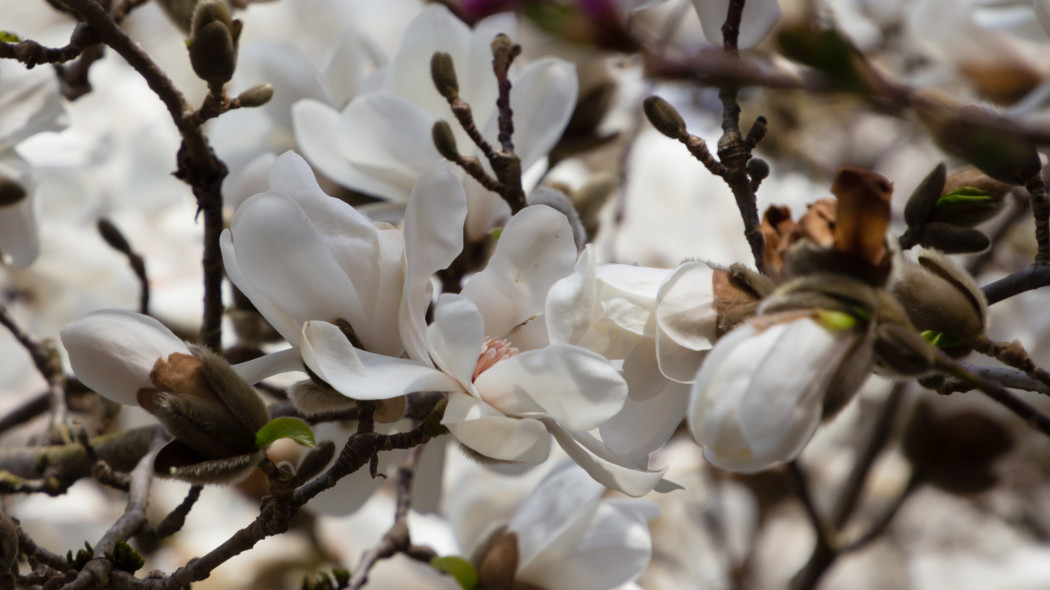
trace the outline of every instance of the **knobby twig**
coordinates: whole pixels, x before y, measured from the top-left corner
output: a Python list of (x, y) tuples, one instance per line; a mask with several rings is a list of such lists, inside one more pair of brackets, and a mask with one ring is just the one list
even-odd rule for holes
[(140, 284), (140, 295), (139, 312), (145, 315), (149, 315), (150, 290), (148, 276), (146, 271), (144, 258), (133, 250), (126, 238), (116, 225), (106, 218), (100, 218), (97, 223), (98, 230), (108, 245), (122, 254), (126, 257), (131, 268)]
[(982, 290), (989, 304), (993, 304), (1024, 292), (1050, 285), (1050, 265), (1034, 265), (983, 287)]
[(185, 519), (199, 498), (202, 491), (203, 487), (199, 485), (193, 485), (182, 502), (154, 527), (150, 527), (144, 528), (140, 531), (139, 536), (150, 540), (159, 540), (171, 535), (179, 531), (185, 523)]
[(1045, 435), (1050, 436), (1050, 418), (1040, 412), (1033, 407), (1011, 393), (1000, 384), (972, 372), (963, 365), (939, 351), (936, 361), (937, 370), (969, 383), (1022, 418), (1031, 427), (1039, 431)]
[[(1050, 395), (1050, 387), (1020, 371), (1012, 368), (996, 367), (988, 367), (966, 363), (958, 363), (966, 370), (982, 378), (999, 383), (1007, 388), (1025, 390)], [(939, 393), (946, 395), (954, 393), (971, 391), (976, 388), (972, 384), (966, 381), (941, 375), (921, 379), (920, 383), (929, 388), (934, 389)]]
[(74, 28), (71, 34), (69, 43), (63, 47), (51, 48), (44, 46), (34, 40), (25, 40), (14, 43), (8, 42), (0, 42), (0, 58), (14, 59), (24, 64), (28, 70), (39, 64), (46, 63), (57, 64), (70, 61), (78, 57), (88, 47), (98, 42), (98, 38), (93, 28), (85, 23), (78, 23)]
[(1037, 251), (1035, 265), (1044, 266), (1050, 263), (1050, 198), (1040, 173), (1032, 177), (1028, 182), (1026, 187), (1031, 197), (1031, 207), (1035, 223), (1035, 233), (1037, 241)]
[(1036, 380), (1045, 386), (1050, 387), (1050, 373), (1036, 365), (1034, 361), (1018, 340), (1009, 343), (993, 341), (983, 335), (974, 343), (974, 350), (981, 353), (992, 357), (1007, 365), (1023, 372), (1029, 377)]
[(204, 273), (204, 309), (201, 333), (201, 343), (217, 351), (221, 348), (221, 322), (223, 310), (222, 291), (223, 267), (219, 243), (219, 237), (223, 228), (221, 184), (227, 172), (226, 165), (215, 156), (199, 124), (199, 117), (170, 79), (144, 51), (122, 30), (101, 5), (94, 0), (66, 0), (66, 4), (77, 13), (95, 30), (99, 40), (109, 46), (143, 77), (149, 87), (165, 105), (182, 138), (182, 143), (177, 158), (177, 168), (175, 176), (190, 185), (204, 219), (204, 252), (202, 262)]
[(376, 546), (363, 555), (350, 581), (350, 590), (358, 590), (366, 584), (371, 570), (380, 560), (389, 558), (399, 553), (403, 553), (414, 559), (428, 563), (437, 555), (432, 549), (412, 544), (407, 519), (411, 506), (411, 494), (414, 472), (423, 450), (423, 446), (417, 446), (410, 450), (406, 459), (399, 467), (396, 475), (397, 496), (394, 523)]
[(69, 410), (66, 405), (65, 374), (59, 350), (51, 340), (39, 340), (21, 327), (5, 306), (0, 305), (0, 323), (11, 332), (16, 339), (29, 353), (37, 370), (44, 378), (48, 385), (48, 396), (51, 413), (51, 434), (64, 438), (67, 442), (71, 440), (65, 430)]

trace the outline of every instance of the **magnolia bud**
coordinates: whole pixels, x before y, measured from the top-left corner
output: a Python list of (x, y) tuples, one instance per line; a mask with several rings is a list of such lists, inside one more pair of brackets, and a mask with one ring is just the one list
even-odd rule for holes
[(904, 212), (904, 218), (908, 226), (917, 226), (928, 221), (931, 213), (944, 188), (946, 179), (946, 168), (943, 162), (935, 167), (920, 183), (914, 190), (907, 201)]
[(100, 218), (97, 223), (98, 230), (104, 241), (111, 247), (119, 252), (126, 253), (131, 251), (130, 245), (123, 234), (112, 222), (105, 218)]
[(938, 146), (950, 153), (968, 161), (993, 179), (1013, 185), (1024, 185), (1041, 170), (1041, 164), (1035, 146), (1021, 134), (1021, 129), (1010, 120), (984, 108), (975, 106), (966, 106), (951, 114), (927, 110), (919, 112), (926, 115), (926, 121)]
[(977, 286), (970, 275), (948, 258), (936, 252), (926, 251), (919, 255), (918, 264), (906, 263), (901, 266), (899, 276), (891, 288), (893, 294), (903, 307), (909, 319), (919, 331), (931, 331), (948, 335), (954, 341), (962, 344), (959, 350), (949, 352), (964, 353), (969, 351), (967, 344), (973, 342), (984, 334), (987, 324), (987, 304), (983, 293)]
[(643, 101), (643, 110), (651, 124), (662, 134), (673, 139), (680, 139), (686, 135), (686, 126), (679, 112), (665, 100), (658, 96), (650, 96)]
[(747, 162), (747, 172), (751, 179), (755, 181), (759, 181), (768, 177), (770, 173), (770, 167), (767, 161), (761, 158), (753, 157)]
[(231, 79), (236, 66), (237, 54), (237, 41), (240, 30), (239, 21), (232, 21), (228, 6), (224, 0), (201, 0), (194, 11), (191, 32), (192, 37), (188, 42), (188, 46), (191, 64), (196, 74), (202, 79), (211, 84), (223, 84)]
[(448, 122), (444, 120), (437, 120), (432, 127), (432, 140), (438, 152), (446, 159), (453, 162), (458, 162), (461, 158), (457, 146), (454, 134)]
[(875, 330), (874, 352), (879, 367), (886, 369), (883, 373), (899, 376), (917, 376), (929, 372), (934, 365), (935, 350), (913, 327), (891, 323), (880, 323)]
[(300, 484), (304, 483), (320, 473), (331, 461), (335, 454), (336, 446), (331, 440), (323, 440), (313, 449), (309, 449), (301, 461), (296, 471), (296, 481)]
[(293, 384), (288, 391), (288, 397), (296, 408), (306, 416), (318, 416), (330, 413), (343, 412), (356, 407), (355, 401), (331, 389), (321, 385), (310, 379)]
[(451, 56), (445, 52), (435, 52), (431, 60), (431, 75), (435, 86), (439, 93), (449, 101), (452, 101), (458, 98), (459, 87), (454, 65)]
[(942, 196), (937, 201), (929, 218), (932, 221), (939, 221), (958, 226), (972, 227), (991, 218), (1000, 211), (1006, 197), (1013, 187), (1010, 185), (993, 179), (973, 167), (967, 167), (953, 174), (947, 179)]
[(480, 563), (477, 569), (479, 588), (515, 588), (514, 580), (519, 560), (519, 554), (518, 539), (515, 533), (502, 530), (494, 534), (480, 559)]
[(13, 205), (24, 199), (28, 194), (24, 186), (16, 180), (0, 174), (0, 207)]
[(942, 251), (948, 254), (981, 252), (990, 246), (990, 239), (979, 230), (951, 225), (947, 223), (931, 221), (920, 226), (917, 241), (924, 246)]
[(237, 100), (242, 107), (250, 108), (263, 106), (271, 100), (274, 94), (274, 89), (272, 85), (267, 83), (255, 85), (238, 95)]
[(375, 409), (373, 417), (377, 423), (393, 423), (403, 418), (407, 405), (407, 396), (399, 396), (394, 398), (374, 400)]

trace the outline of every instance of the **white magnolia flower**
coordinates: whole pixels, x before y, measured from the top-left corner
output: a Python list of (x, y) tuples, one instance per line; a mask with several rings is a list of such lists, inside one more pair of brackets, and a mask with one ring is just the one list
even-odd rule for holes
[[(738, 48), (745, 49), (759, 44), (768, 34), (780, 19), (781, 11), (778, 0), (750, 0), (745, 3), (741, 19)], [(691, 0), (700, 19), (704, 35), (708, 42), (721, 47), (723, 42), (722, 26), (726, 20), (730, 0)]]
[[(430, 63), (433, 53), (440, 51), (450, 53), (456, 69), (461, 96), (470, 104), (478, 130), (497, 147), (497, 82), (492, 72), (490, 43), (497, 33), (514, 34), (517, 20), (507, 13), (482, 20), (472, 30), (439, 4), (431, 4), (409, 26), (397, 52), (389, 64), (380, 68), (361, 85), (370, 90), (354, 99), (341, 112), (318, 100), (302, 100), (294, 106), (292, 115), (296, 138), (303, 153), (320, 171), (343, 186), (395, 202), (406, 202), (420, 172), (432, 162), (443, 159), (432, 143), (432, 126), (439, 119), (453, 121), (452, 111), (431, 82)], [(572, 64), (549, 57), (519, 70), (512, 67), (510, 100), (515, 119), (514, 146), (526, 172), (535, 165), (545, 166), (545, 156), (561, 135), (576, 104), (577, 80)], [(471, 238), (478, 238), (510, 213), (506, 203), (462, 173), (470, 205), (470, 219), (467, 229)], [(472, 143), (457, 123), (451, 125), (461, 152), (470, 156)]]
[[(298, 346), (303, 325), (307, 320), (347, 321), (366, 350), (398, 357), (404, 349), (396, 329), (404, 276), (403, 263), (404, 243), (402, 232), (385, 223), (376, 223), (347, 204), (322, 192), (307, 162), (291, 151), (277, 158), (270, 172), (270, 191), (250, 197), (237, 209), (229, 228), (223, 232), (220, 240), (225, 268), (232, 282), (245, 294), (276, 330), (294, 346)], [(438, 189), (454, 190), (458, 183), (446, 173)]]
[[(167, 359), (171, 353), (192, 354), (187, 344), (154, 318), (126, 310), (99, 310), (67, 325), (61, 331), (61, 338), (74, 373), (88, 387), (112, 401), (126, 405), (138, 405), (136, 395), (139, 390), (155, 388), (149, 374), (159, 358)], [(296, 354), (277, 353), (233, 366), (238, 375), (249, 383), (254, 383), (267, 376), (296, 368), (300, 362)]]
[(0, 185), (9, 185), (9, 188), (0, 188), (5, 194), (0, 197), (14, 196), (10, 191), (20, 191), (23, 196), (5, 205), (5, 198), (0, 198), (0, 261), (19, 267), (28, 266), (37, 256), (40, 248), (36, 216), (37, 203), (33, 196), (30, 164), (16, 152), (16, 146), (25, 139), (42, 132), (60, 130), (65, 126), (64, 113), (54, 81), (25, 75), (2, 76), (0, 80)]
[(821, 419), (825, 396), (851, 368), (851, 360), (866, 332), (846, 313), (813, 310), (782, 312), (758, 317), (724, 336), (707, 357), (692, 388), (688, 417), (693, 436), (704, 448), (705, 458), (716, 466), (738, 472), (757, 472), (794, 458), (811, 438)]
[(401, 300), (399, 331), (409, 358), (386, 356), (355, 348), (336, 325), (325, 321), (309, 321), (303, 326), (302, 353), (306, 365), (338, 391), (354, 399), (387, 399), (418, 391), (451, 392), (443, 422), (463, 445), (483, 456), (502, 461), (537, 463), (547, 459), (550, 433), (569, 454), (603, 484), (636, 496), (645, 493), (661, 482), (661, 473), (632, 469), (589, 433), (620, 411), (627, 394), (626, 383), (604, 357), (578, 346), (550, 342), (544, 322), (532, 320), (543, 311), (549, 287), (572, 271), (576, 251), (570, 227), (563, 215), (545, 206), (528, 207), (513, 218), (502, 233), (488, 266), (469, 280), (460, 295), (441, 295), (430, 326), (424, 320), (431, 297), (429, 280), (419, 281), (448, 266), (462, 247), (462, 234), (448, 229), (461, 227), (467, 211), (463, 191), (427, 191), (422, 180), (409, 202), (405, 224), (405, 285)]

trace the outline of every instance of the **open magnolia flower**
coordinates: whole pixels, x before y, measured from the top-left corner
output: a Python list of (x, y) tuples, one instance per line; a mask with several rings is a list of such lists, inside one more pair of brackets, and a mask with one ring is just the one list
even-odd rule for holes
[[(361, 84), (368, 90), (349, 103), (341, 112), (318, 100), (302, 100), (293, 107), (293, 120), (297, 142), (309, 161), (326, 175), (345, 187), (404, 204), (424, 167), (437, 160), (444, 160), (432, 142), (432, 127), (437, 120), (453, 118), (448, 103), (431, 83), (430, 62), (435, 52), (448, 52), (455, 66), (461, 95), (471, 106), (477, 127), (484, 137), (497, 146), (497, 82), (492, 70), (491, 42), (498, 33), (513, 35), (517, 20), (510, 14), (496, 15), (477, 23), (473, 31), (441, 4), (430, 4), (409, 26), (394, 58)], [(572, 64), (550, 57), (533, 63), (520, 71), (512, 67), (510, 100), (515, 120), (514, 146), (524, 171), (542, 163), (563, 132), (576, 103), (577, 81)], [(506, 203), (466, 175), (462, 175), (470, 204), (469, 237), (479, 238), (510, 213)], [(474, 144), (458, 125), (451, 125), (461, 150)]]
[(760, 316), (723, 337), (706, 358), (692, 389), (688, 417), (693, 436), (704, 448), (705, 458), (716, 466), (738, 472), (757, 472), (794, 458), (811, 438), (824, 414), (827, 397), (842, 391), (854, 392), (868, 375), (873, 361), (867, 324), (844, 312), (814, 309), (781, 312)]
[(256, 434), (269, 420), (267, 409), (250, 384), (278, 364), (294, 361), (287, 356), (259, 359), (233, 367), (217, 355), (205, 349), (189, 346), (154, 318), (123, 310), (102, 310), (65, 326), (60, 335), (75, 374), (88, 387), (116, 403), (141, 406), (156, 417), (175, 438), (160, 451), (154, 463), (156, 474), (197, 483), (226, 483), (244, 478), (261, 458), (264, 451), (257, 446)]
[[(545, 206), (532, 206), (515, 215), (502, 233), (488, 266), (469, 280), (460, 295), (446, 294), (439, 298), (431, 325), (424, 320), (430, 300), (429, 284), (406, 279), (399, 328), (409, 359), (379, 355), (354, 347), (337, 325), (320, 320), (305, 323), (301, 343), (304, 362), (316, 374), (340, 392), (354, 399), (386, 399), (418, 391), (443, 391), (451, 393), (443, 422), (461, 443), (477, 455), (500, 461), (538, 463), (547, 458), (551, 433), (568, 454), (601, 483), (633, 495), (642, 495), (661, 483), (661, 473), (632, 468), (589, 433), (622, 409), (628, 387), (614, 367), (602, 356), (579, 346), (550, 342), (543, 321), (532, 321), (542, 313), (550, 286), (572, 272), (576, 250), (569, 224), (563, 215)], [(426, 277), (452, 262), (463, 243), (444, 236), (437, 228), (461, 227), (467, 210), (463, 193), (444, 192), (425, 199), (412, 197), (405, 215), (405, 277)]]

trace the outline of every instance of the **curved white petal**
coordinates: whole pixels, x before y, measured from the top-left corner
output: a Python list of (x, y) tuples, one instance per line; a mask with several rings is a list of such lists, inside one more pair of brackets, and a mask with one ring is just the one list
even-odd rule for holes
[[(316, 100), (304, 99), (294, 104), (292, 108), (293, 127), (296, 143), (307, 160), (322, 173), (340, 185), (348, 187), (361, 185), (365, 181), (363, 175), (351, 165), (347, 157), (343, 155), (336, 132), (339, 126), (340, 113), (327, 104)], [(393, 189), (382, 183), (379, 191), (372, 187), (367, 191), (377, 194), (385, 194)]]
[(481, 455), (497, 460), (535, 464), (543, 462), (549, 455), (550, 438), (544, 424), (537, 420), (511, 418), (466, 393), (454, 392), (450, 396), (442, 422), (458, 441)]
[(657, 394), (645, 399), (628, 398), (620, 412), (599, 428), (602, 439), (611, 451), (638, 466), (643, 467), (648, 466), (648, 458), (650, 454), (663, 446), (671, 437), (684, 418), (689, 400), (689, 385), (663, 380), (663, 386)]
[[(356, 190), (373, 193), (385, 199), (402, 202), (407, 199), (421, 171), (433, 161), (444, 161), (433, 144), (432, 129), (435, 118), (404, 98), (388, 92), (373, 92), (359, 97), (350, 102), (340, 116), (336, 133), (340, 153), (355, 169), (363, 174), (368, 182), (345, 185)], [(381, 183), (388, 184), (391, 190), (375, 192)]]
[(534, 417), (543, 423), (565, 452), (597, 481), (607, 487), (635, 497), (641, 496), (663, 484), (671, 484), (662, 478), (666, 468), (656, 472), (636, 469), (627, 464), (626, 460), (613, 454), (603, 443), (586, 432), (568, 431), (550, 416), (539, 415)]
[[(234, 80), (238, 93), (255, 84), (268, 83), (274, 87), (274, 97), (259, 109), (246, 109), (246, 111), (261, 111), (274, 121), (277, 128), (289, 133), (292, 129), (291, 109), (294, 103), (302, 99), (310, 99), (329, 104), (331, 100), (315, 66), (305, 52), (295, 44), (277, 41), (260, 41), (250, 44), (239, 52)], [(230, 116), (216, 118), (216, 123), (222, 125)], [(233, 111), (230, 115), (235, 115), (240, 111)]]
[(425, 315), (432, 298), (431, 275), (449, 266), (463, 249), (462, 227), (467, 213), (466, 198), (462, 186), (446, 163), (435, 163), (425, 169), (420, 175), (405, 211), (404, 232), (405, 278), (399, 313), (399, 327), (401, 338), (410, 357), (426, 363), (432, 362), (427, 352), (425, 338), (426, 326)]
[[(746, 49), (758, 44), (764, 39), (780, 19), (781, 11), (778, 0), (751, 0), (745, 3), (741, 20), (738, 41), (738, 49)], [(704, 35), (707, 41), (720, 47), (723, 43), (722, 26), (726, 20), (729, 0), (691, 0), (700, 19)]]
[[(473, 70), (468, 59), (468, 46), (472, 34), (470, 28), (454, 15), (442, 4), (430, 4), (409, 25), (391, 63), (391, 77), (389, 89), (416, 105), (432, 117), (450, 118), (447, 102), (437, 91), (432, 81), (430, 70), (431, 58), (435, 52), (442, 51), (450, 54), (457, 72), (461, 89), (467, 88), (467, 80)], [(491, 73), (491, 64), (487, 69)], [(426, 130), (429, 137), (429, 126)]]
[(518, 573), (528, 572), (534, 561), (560, 540), (572, 549), (579, 543), (601, 501), (604, 487), (593, 479), (583, 470), (571, 462), (565, 461), (551, 471), (524, 500), (507, 526), (508, 530), (518, 535)]
[(548, 292), (545, 308), (545, 320), (550, 341), (581, 345), (593, 321), (594, 309), (597, 303), (597, 284), (595, 256), (592, 245), (588, 244), (580, 255), (572, 274), (557, 281)]
[(343, 107), (362, 90), (361, 83), (376, 67), (385, 61), (382, 51), (370, 37), (351, 25), (342, 35), (336, 43), (322, 68), (322, 73), (331, 97), (332, 104), (339, 108)]
[(341, 393), (354, 399), (365, 400), (387, 399), (419, 391), (457, 391), (461, 388), (458, 383), (443, 373), (413, 360), (396, 358), (373, 354), (353, 347), (337, 326), (326, 322), (311, 321), (304, 324), (300, 346), (303, 360), (307, 367)]
[(28, 137), (47, 131), (59, 131), (66, 127), (65, 112), (56, 83), (52, 78), (26, 75), (5, 76), (5, 91), (0, 97), (0, 152), (13, 147)]
[(236, 213), (231, 224), (231, 239), (241, 273), (257, 291), (264, 292), (269, 300), (300, 323), (312, 319), (331, 321), (343, 319), (355, 326), (370, 326), (354, 286), (334, 257), (328, 245), (297, 203), (280, 193), (270, 192), (251, 197)]
[(433, 323), (426, 329), (426, 338), (429, 353), (436, 366), (461, 384), (462, 390), (471, 391), (474, 371), (481, 353), (484, 336), (484, 325), (476, 307), (472, 301), (462, 296), (453, 294), (442, 294), (435, 309)]
[(272, 376), (289, 372), (303, 372), (303, 365), (299, 350), (293, 347), (241, 363), (232, 366), (234, 371), (250, 385)]
[(590, 430), (609, 420), (621, 410), (628, 393), (627, 383), (604, 357), (583, 348), (565, 344), (554, 344), (544, 348), (525, 352), (499, 362), (477, 377), (475, 385), (484, 400), (495, 408), (510, 414), (536, 411), (527, 404), (530, 400), (541, 407), (543, 411), (574, 430)]
[(661, 371), (669, 378), (684, 383), (692, 382), (708, 350), (712, 348), (717, 337), (717, 311), (714, 306), (713, 269), (701, 262), (689, 262), (678, 267), (661, 286), (656, 298), (656, 318), (658, 329), (655, 336), (658, 359)]
[(263, 292), (255, 288), (252, 282), (242, 272), (238, 263), (230, 229), (226, 228), (220, 236), (220, 249), (223, 259), (225, 272), (230, 280), (252, 303), (256, 308), (278, 333), (294, 346), (298, 346), (301, 330), (301, 322), (268, 298)]
[(527, 169), (548, 153), (559, 140), (575, 109), (578, 90), (578, 82), (574, 65), (558, 58), (545, 58), (530, 64), (519, 78), (513, 82), (510, 99), (516, 123), (513, 138), (515, 151), (521, 160), (523, 170)]
[(545, 551), (519, 573), (518, 579), (545, 588), (572, 588), (576, 590), (602, 590), (619, 587), (638, 578), (646, 569), (652, 556), (652, 539), (645, 516), (639, 511), (627, 509), (610, 502), (602, 502), (596, 508), (580, 538), (561, 537), (547, 547)]
[[(470, 279), (461, 292), (475, 302), (484, 319), (487, 335), (494, 337), (506, 337), (513, 328), (543, 312), (548, 291), (559, 280), (571, 274), (577, 257), (577, 253), (571, 229), (564, 215), (547, 206), (531, 206), (524, 209), (514, 216), (500, 235), (495, 252), (485, 268)], [(532, 321), (512, 336), (512, 342), (521, 349), (542, 347), (547, 341), (545, 322)]]
[(61, 338), (74, 372), (83, 383), (108, 399), (127, 405), (137, 405), (136, 394), (140, 389), (153, 387), (149, 375), (157, 359), (177, 352), (190, 355), (188, 346), (155, 318), (124, 310), (102, 310), (90, 314), (61, 328)]
[(627, 331), (651, 338), (655, 334), (656, 323), (654, 315), (656, 299), (660, 286), (670, 273), (668, 269), (661, 269), (622, 264), (604, 264), (598, 266), (596, 270), (598, 280), (601, 286), (601, 293), (600, 297), (602, 309), (612, 323)]

